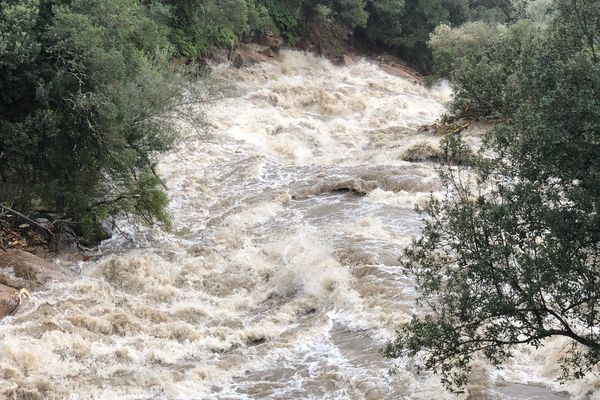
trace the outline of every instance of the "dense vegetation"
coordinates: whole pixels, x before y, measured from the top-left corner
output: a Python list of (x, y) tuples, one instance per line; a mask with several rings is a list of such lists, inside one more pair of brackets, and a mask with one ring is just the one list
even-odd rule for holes
[(206, 56), (219, 47), (233, 48), (241, 41), (258, 37), (268, 32), (275, 32), (281, 35), (292, 45), (302, 40), (318, 40), (317, 48), (331, 47), (339, 50), (343, 41), (353, 34), (370, 45), (376, 45), (397, 52), (416, 67), (429, 71), (432, 67), (431, 53), (427, 44), (431, 32), (441, 23), (455, 25), (472, 20), (503, 23), (516, 19), (522, 12), (523, 6), (509, 0), (309, 0), (173, 0), (172, 4), (176, 6), (173, 38), (180, 54), (193, 58)]
[(446, 148), (448, 161), (462, 159), (463, 166), (447, 166), (442, 172), (449, 191), (445, 199), (431, 201), (422, 211), (425, 217), (423, 237), (415, 241), (405, 254), (405, 266), (417, 279), (422, 301), (430, 313), (401, 326), (396, 339), (385, 348), (385, 354), (392, 357), (417, 356), (418, 367), (438, 371), (450, 387), (460, 387), (465, 383), (471, 359), (481, 353), (495, 365), (505, 361), (519, 345), (541, 346), (549, 336), (564, 336), (572, 344), (565, 348), (561, 364), (565, 378), (580, 377), (597, 369), (600, 362), (600, 114), (600, 2), (596, 0), (575, 1), (559, 0), (554, 2), (551, 17), (534, 9), (536, 17), (506, 27), (473, 22), (457, 28), (439, 27), (430, 42), (440, 70), (451, 77), (456, 89), (452, 111), (459, 116), (484, 117), (495, 121), (482, 150), (465, 158), (467, 151), (459, 138), (449, 138)]
[(195, 85), (183, 85), (183, 75), (172, 67), (173, 57), (185, 57), (192, 60), (209, 56), (220, 49), (233, 49), (243, 41), (259, 39), (268, 33), (280, 34), (290, 45), (303, 41), (316, 42), (316, 51), (340, 50), (342, 42), (352, 35), (398, 52), (423, 69), (431, 68), (431, 53), (426, 44), (430, 32), (440, 23), (456, 24), (474, 17), (497, 21), (508, 21), (516, 10), (508, 0), (430, 0), (426, 1), (398, 0), (226, 0), (165, 0), (161, 1), (125, 0), (8, 0), (0, 3), (0, 204), (21, 211), (41, 210), (53, 212), (75, 222), (84, 236), (93, 237), (99, 222), (111, 215), (124, 212), (139, 216), (148, 222), (168, 220), (163, 210), (166, 203), (162, 182), (155, 172), (155, 155), (170, 148), (176, 138), (169, 120), (178, 109), (178, 103), (192, 104), (202, 93), (189, 93)]
[(507, 359), (517, 344), (541, 345), (546, 337), (561, 335), (573, 341), (563, 360), (565, 376), (581, 377), (600, 363), (600, 211), (600, 1), (594, 0), (242, 0), (7, 0), (0, 3), (0, 205), (24, 212), (44, 210), (72, 219), (84, 236), (92, 238), (100, 222), (111, 215), (128, 212), (150, 222), (166, 222), (164, 184), (155, 171), (156, 155), (171, 148), (177, 139), (171, 120), (186, 106), (193, 106), (207, 96), (198, 84), (186, 85), (188, 75), (174, 67), (173, 58), (198, 59), (274, 32), (291, 44), (314, 42), (319, 50), (339, 49), (348, 38), (396, 52), (418, 68), (451, 79), (455, 92), (450, 117), (485, 118), (494, 123), (479, 154), (471, 154), (456, 136), (448, 139), (446, 149), (449, 163), (441, 173), (449, 189), (447, 199), (432, 200), (423, 210), (425, 218), (424, 235), (406, 251), (405, 266), (417, 279), (423, 302), (431, 313), (401, 326), (397, 339), (385, 348), (386, 356), (419, 356), (420, 367), (439, 371), (448, 385), (464, 385), (471, 358), (481, 352), (496, 365)]
[(180, 94), (180, 87), (168, 69), (172, 50), (167, 38), (166, 9), (157, 4), (147, 7), (136, 1), (122, 0), (83, 0), (47, 2), (28, 0), (0, 2), (0, 97), (0, 168), (3, 183), (0, 189), (0, 200), (19, 210), (28, 210), (35, 207), (58, 212), (75, 218), (82, 223), (83, 231), (89, 235), (100, 219), (119, 211), (132, 212), (146, 218), (167, 221), (162, 209), (166, 203), (160, 180), (154, 172), (153, 153), (168, 149), (173, 140), (164, 118)]

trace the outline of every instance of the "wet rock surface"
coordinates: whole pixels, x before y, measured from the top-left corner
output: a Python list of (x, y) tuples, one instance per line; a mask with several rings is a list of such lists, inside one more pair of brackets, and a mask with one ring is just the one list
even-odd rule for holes
[(235, 50), (231, 57), (232, 65), (236, 68), (240, 68), (249, 67), (255, 64), (265, 62), (276, 56), (274, 52), (271, 48), (267, 47), (266, 49), (259, 48), (255, 46), (247, 45)]
[(7, 286), (0, 284), (0, 319), (14, 312), (17, 307), (18, 303), (18, 292), (15, 288)]
[(14, 312), (19, 303), (19, 290), (25, 288), (28, 290), (38, 290), (51, 281), (57, 281), (66, 277), (67, 273), (63, 268), (55, 264), (33, 254), (19, 249), (8, 249), (10, 250), (0, 252), (0, 319)]

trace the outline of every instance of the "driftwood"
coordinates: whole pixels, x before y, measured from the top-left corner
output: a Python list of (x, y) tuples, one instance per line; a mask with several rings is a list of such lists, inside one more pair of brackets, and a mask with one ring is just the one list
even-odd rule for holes
[(1, 205), (0, 204), (0, 208), (1, 208), (10, 213), (15, 215), (24, 220), (34, 225), (50, 235), (52, 237), (54, 237), (54, 233), (49, 229), (41, 224), (37, 222), (23, 214), (8, 207)]

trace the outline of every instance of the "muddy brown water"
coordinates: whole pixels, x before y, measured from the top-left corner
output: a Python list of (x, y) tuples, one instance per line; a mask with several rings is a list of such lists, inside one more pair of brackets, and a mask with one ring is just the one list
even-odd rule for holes
[[(433, 374), (417, 375), (410, 360), (396, 360), (397, 375), (387, 374), (392, 363), (377, 353), (399, 323), (418, 313), (413, 285), (397, 264), (398, 253), (419, 232), (420, 222), (413, 207), (443, 189), (431, 163), (426, 161), (437, 152), (438, 138), (417, 131), (418, 126), (438, 119), (451, 92), (444, 86), (427, 89), (386, 73), (366, 59), (341, 68), (312, 55), (286, 50), (280, 60), (241, 70), (220, 66), (217, 74), (236, 85), (239, 96), (218, 101), (206, 113), (214, 129), (207, 135), (180, 124), (185, 140), (177, 150), (163, 157), (159, 170), (168, 182), (173, 229), (170, 233), (122, 224), (128, 238), (119, 235), (102, 244), (100, 260), (69, 266), (82, 272), (73, 282), (55, 284), (26, 303), (16, 315), (0, 322), (0, 397), (12, 399), (454, 399)], [(541, 350), (519, 349), (514, 359), (499, 370), (480, 362), (475, 365), (470, 388), (470, 399), (600, 399), (594, 378), (561, 386), (554, 383), (562, 342), (556, 340)], [(479, 139), (476, 131), (466, 135), (475, 146)]]

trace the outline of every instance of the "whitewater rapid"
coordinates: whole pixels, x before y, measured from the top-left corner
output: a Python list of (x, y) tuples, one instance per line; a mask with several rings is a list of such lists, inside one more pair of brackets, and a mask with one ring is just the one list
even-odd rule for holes
[[(0, 322), (0, 396), (9, 399), (442, 399), (467, 398), (445, 392), (436, 375), (416, 375), (410, 360), (396, 360), (397, 375), (387, 373), (393, 362), (382, 358), (377, 351), (394, 333), (395, 326), (417, 314), (413, 284), (397, 264), (402, 248), (419, 232), (420, 222), (413, 207), (444, 190), (434, 170), (439, 138), (416, 130), (421, 125), (434, 122), (443, 112), (451, 91), (445, 86), (428, 88), (385, 72), (366, 59), (341, 67), (309, 54), (286, 49), (279, 60), (239, 70), (224, 65), (216, 67), (215, 77), (234, 84), (236, 95), (220, 100), (205, 110), (211, 130), (198, 132), (181, 121), (182, 141), (177, 150), (163, 157), (158, 169), (168, 185), (172, 232), (126, 226), (100, 248), (102, 256), (96, 261), (66, 266), (82, 271), (74, 281), (57, 283), (37, 295), (14, 316)], [(598, 398), (598, 382), (590, 379), (560, 388), (554, 381), (561, 342), (556, 341), (540, 351), (525, 348), (501, 371), (480, 362), (473, 365), (471, 399), (535, 399)], [(465, 137), (475, 145), (479, 139), (475, 131)]]

